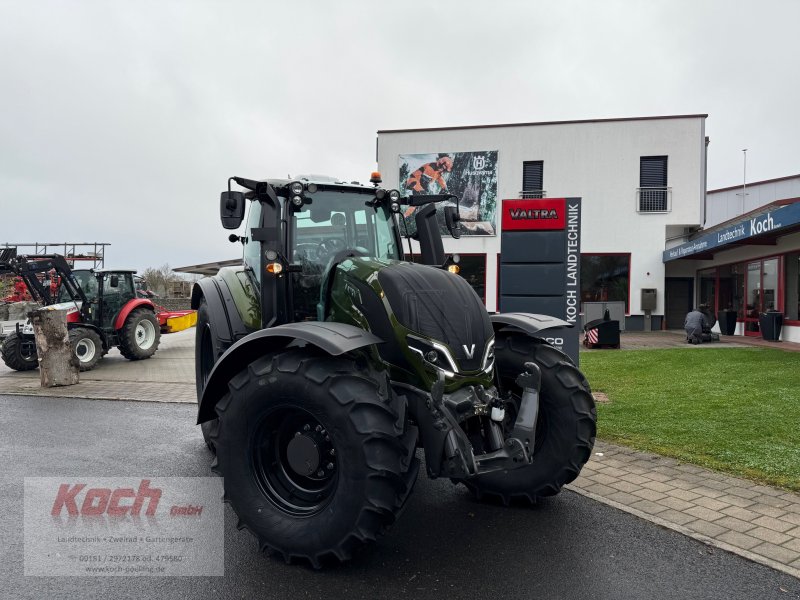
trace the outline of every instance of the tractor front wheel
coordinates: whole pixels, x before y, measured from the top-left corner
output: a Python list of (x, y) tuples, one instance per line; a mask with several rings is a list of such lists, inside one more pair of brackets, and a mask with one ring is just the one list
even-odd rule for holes
[(534, 362), (540, 367), (542, 376), (533, 460), (530, 465), (507, 471), (486, 474), (464, 482), (479, 497), (496, 497), (506, 504), (516, 498), (534, 502), (540, 498), (557, 494), (564, 485), (574, 480), (591, 455), (596, 431), (596, 410), (588, 382), (567, 356), (541, 339), (514, 332), (504, 332), (497, 335), (495, 350), (497, 367), (503, 391), (511, 391), (511, 401), (506, 408), (507, 419), (506, 428), (508, 434), (518, 411), (522, 391), (515, 382), (517, 376), (525, 371), (524, 362)]
[(160, 341), (160, 329), (158, 320), (152, 310), (145, 308), (137, 308), (130, 313), (123, 326), (119, 331), (119, 350), (124, 357), (130, 360), (140, 360), (150, 358), (156, 351)]
[(92, 370), (97, 364), (103, 356), (103, 344), (97, 332), (91, 329), (84, 327), (69, 329), (69, 340), (74, 352), (78, 359), (80, 372), (84, 372)]
[(224, 478), (225, 498), (239, 517), (239, 529), (247, 528), (258, 540), (260, 550), (273, 552), (289, 562), (295, 559), (308, 560), (316, 569), (328, 562), (348, 561), (355, 549), (374, 539), (395, 521), (414, 485), (419, 463), (415, 456), (416, 428), (408, 426), (405, 403), (390, 389), (386, 375), (369, 367), (363, 359), (347, 356), (333, 357), (311, 348), (289, 350), (256, 360), (229, 382), (229, 391), (216, 406), (219, 424), (213, 438), (217, 453), (217, 470)]
[(1, 354), (4, 362), (10, 368), (19, 371), (25, 371), (34, 369), (38, 367), (38, 356), (33, 336), (28, 336), (22, 337), (16, 332), (8, 335), (3, 341)]
[[(213, 337), (209, 320), (207, 303), (204, 297), (200, 303), (197, 312), (195, 351), (196, 388), (198, 404), (200, 402), (204, 389), (215, 363), (215, 355)], [(218, 424), (218, 420), (214, 419), (201, 424), (202, 435), (207, 446), (211, 452), (216, 452), (212, 438)]]

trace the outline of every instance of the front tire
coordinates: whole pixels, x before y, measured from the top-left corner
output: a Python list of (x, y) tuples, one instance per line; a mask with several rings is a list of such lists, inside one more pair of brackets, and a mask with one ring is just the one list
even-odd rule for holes
[[(196, 389), (198, 405), (200, 403), (204, 389), (214, 365), (215, 359), (213, 336), (209, 323), (207, 302), (203, 297), (197, 311), (195, 352)], [(213, 453), (217, 453), (212, 439), (219, 422), (216, 418), (201, 424), (201, 429), (204, 440), (208, 448)]]
[(225, 497), (239, 517), (240, 528), (246, 528), (257, 537), (260, 550), (271, 551), (287, 560), (306, 559), (317, 569), (325, 563), (349, 560), (355, 549), (374, 539), (395, 521), (411, 491), (420, 465), (415, 457), (416, 429), (407, 425), (405, 404), (391, 390), (386, 376), (351, 356), (334, 357), (305, 347), (258, 359), (231, 380), (228, 393), (216, 405), (220, 424), (214, 438), (217, 450), (217, 468), (224, 479)]
[(15, 332), (8, 335), (3, 341), (1, 354), (4, 362), (9, 368), (19, 371), (25, 371), (32, 370), (38, 367), (38, 357), (34, 340), (32, 336), (24, 338)]
[(70, 344), (78, 360), (79, 368), (82, 373), (93, 369), (103, 356), (103, 346), (102, 341), (96, 331), (85, 327), (77, 327), (69, 330), (69, 336)]
[(137, 308), (132, 311), (119, 331), (119, 350), (124, 357), (130, 360), (141, 360), (149, 358), (155, 353), (160, 342), (160, 328), (158, 320), (152, 310), (145, 308)]
[[(497, 335), (495, 348), (497, 369), (503, 389), (511, 391), (513, 397), (519, 400), (522, 391), (515, 383), (516, 377), (525, 370), (524, 362), (534, 362), (540, 367), (542, 376), (539, 411), (533, 460), (529, 466), (502, 472), (486, 474), (464, 482), (479, 497), (486, 496), (499, 498), (505, 504), (518, 497), (534, 503), (537, 499), (557, 494), (564, 485), (574, 480), (591, 455), (596, 432), (596, 409), (588, 383), (569, 357), (542, 340), (519, 333), (504, 332)], [(516, 414), (512, 406), (509, 412)]]

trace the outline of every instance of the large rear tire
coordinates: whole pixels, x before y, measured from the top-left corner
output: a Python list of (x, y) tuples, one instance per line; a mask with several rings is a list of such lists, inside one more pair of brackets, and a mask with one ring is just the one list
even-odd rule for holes
[[(197, 312), (195, 355), (196, 386), (198, 405), (215, 362), (215, 354), (213, 340), (213, 334), (209, 323), (207, 303), (204, 297), (200, 303)], [(216, 452), (212, 437), (216, 430), (218, 423), (217, 418), (201, 424), (202, 435), (207, 446), (212, 453)]]
[(217, 470), (224, 478), (225, 498), (239, 517), (239, 528), (246, 528), (258, 539), (259, 549), (275, 553), (288, 562), (303, 558), (319, 569), (323, 564), (348, 560), (355, 549), (374, 539), (396, 520), (416, 480), (419, 463), (415, 456), (416, 428), (408, 426), (405, 404), (391, 390), (386, 375), (370, 368), (364, 360), (349, 356), (333, 357), (312, 348), (300, 348), (257, 359), (229, 382), (229, 393), (218, 402), (219, 427), (213, 438), (217, 448)]
[[(523, 391), (515, 383), (516, 376), (525, 371), (524, 362), (534, 362), (540, 367), (542, 376), (539, 411), (533, 460), (529, 466), (507, 471), (487, 474), (471, 479), (465, 483), (479, 497), (496, 497), (506, 504), (517, 497), (534, 503), (539, 498), (556, 495), (564, 485), (574, 480), (591, 455), (596, 431), (596, 410), (588, 382), (567, 356), (543, 340), (518, 333), (504, 333), (497, 334), (495, 350), (497, 367), (503, 388), (512, 392), (516, 405)], [(506, 409), (511, 421), (516, 417), (515, 405)]]
[(152, 310), (145, 308), (137, 308), (130, 313), (123, 326), (119, 331), (119, 350), (124, 357), (130, 360), (141, 360), (149, 358), (156, 352), (160, 342), (160, 328), (158, 320)]
[(10, 334), (3, 340), (1, 353), (4, 363), (10, 368), (19, 371), (26, 371), (34, 369), (38, 367), (38, 357), (35, 344), (32, 336), (28, 339), (23, 338), (15, 332)]
[(77, 327), (69, 330), (69, 336), (70, 344), (77, 357), (80, 371), (84, 372), (92, 370), (97, 364), (103, 356), (103, 346), (101, 338), (96, 331), (85, 327)]

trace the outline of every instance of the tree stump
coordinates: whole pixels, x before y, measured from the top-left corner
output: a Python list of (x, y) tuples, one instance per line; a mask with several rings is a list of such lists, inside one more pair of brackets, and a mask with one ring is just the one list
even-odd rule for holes
[(43, 308), (29, 312), (34, 331), (39, 364), (41, 387), (51, 387), (72, 385), (79, 383), (79, 365), (78, 360), (69, 342), (66, 317), (66, 310), (55, 310)]

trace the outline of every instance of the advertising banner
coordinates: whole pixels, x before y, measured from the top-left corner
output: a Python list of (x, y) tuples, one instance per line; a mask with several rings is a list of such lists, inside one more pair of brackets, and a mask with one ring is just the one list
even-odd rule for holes
[[(495, 217), (497, 198), (497, 163), (498, 151), (450, 152), (399, 155), (399, 187), (402, 195), (424, 195), (450, 193), (457, 195), (460, 199), (460, 210), (462, 235), (496, 235)], [(414, 228), (413, 216), (414, 208), (406, 211), (406, 221), (410, 231)], [(441, 210), (439, 211), (440, 226), (443, 233), (447, 232)]]

